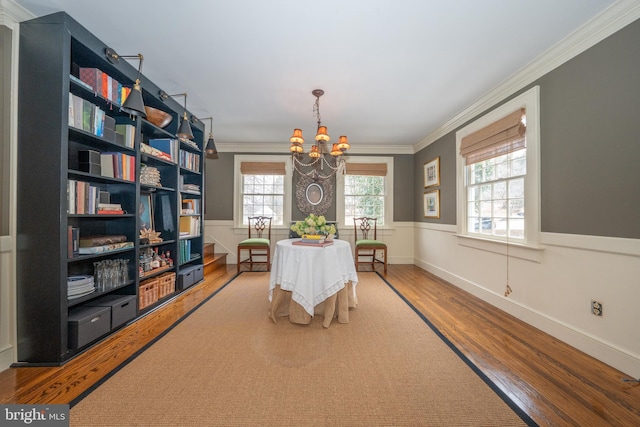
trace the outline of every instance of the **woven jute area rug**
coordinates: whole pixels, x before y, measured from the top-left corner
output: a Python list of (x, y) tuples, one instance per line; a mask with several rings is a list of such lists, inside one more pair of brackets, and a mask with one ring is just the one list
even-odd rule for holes
[(276, 325), (267, 317), (269, 274), (248, 272), (238, 276), (165, 335), (78, 402), (72, 402), (70, 425), (75, 426), (489, 426), (521, 426), (533, 423), (457, 355), (401, 297), (377, 273), (360, 273), (357, 288), (358, 306), (350, 312), (350, 323), (341, 324), (334, 320), (329, 328), (322, 328), (322, 316), (316, 316), (309, 325), (296, 325), (281, 317)]

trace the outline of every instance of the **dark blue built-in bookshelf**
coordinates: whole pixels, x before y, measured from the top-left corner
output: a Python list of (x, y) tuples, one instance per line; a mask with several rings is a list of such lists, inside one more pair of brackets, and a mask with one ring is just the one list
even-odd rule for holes
[[(204, 220), (202, 214), (204, 188), (203, 159), (204, 125), (192, 116), (193, 141), (181, 140), (175, 135), (184, 109), (173, 98), (161, 99), (161, 89), (143, 75), (139, 76), (145, 105), (167, 112), (173, 119), (164, 128), (121, 111), (120, 106), (137, 77), (137, 69), (126, 61), (110, 62), (105, 55), (106, 45), (64, 12), (60, 12), (21, 23), (18, 103), (17, 286), (17, 365), (58, 365), (84, 351), (111, 333), (161, 305), (181, 292), (181, 274), (202, 278), (196, 274), (202, 266)], [(141, 236), (142, 227), (152, 228), (154, 233)], [(163, 261), (149, 262), (149, 254), (156, 254)], [(102, 279), (104, 271), (108, 271), (109, 282)]]

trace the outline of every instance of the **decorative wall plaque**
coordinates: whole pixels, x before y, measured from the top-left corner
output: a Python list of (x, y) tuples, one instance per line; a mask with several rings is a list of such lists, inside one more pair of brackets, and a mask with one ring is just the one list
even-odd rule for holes
[(331, 204), (333, 192), (333, 185), (331, 181), (327, 179), (321, 180), (314, 180), (308, 177), (301, 176), (296, 185), (296, 197), (297, 205), (301, 212), (308, 215), (312, 213), (318, 215), (322, 215), (327, 211)]

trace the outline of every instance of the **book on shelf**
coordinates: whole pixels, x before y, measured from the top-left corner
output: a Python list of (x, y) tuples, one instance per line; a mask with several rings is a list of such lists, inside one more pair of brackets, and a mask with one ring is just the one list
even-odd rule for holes
[(79, 255), (86, 255), (106, 252), (123, 249), (130, 248), (134, 246), (133, 242), (123, 242), (121, 243), (117, 243), (106, 245), (87, 247), (79, 247)]
[(104, 124), (106, 115), (105, 111), (95, 105), (90, 101), (69, 93), (68, 125), (100, 137), (104, 137)]
[(160, 150), (147, 144), (141, 142), (140, 145), (140, 152), (146, 154), (165, 160), (174, 162), (175, 164), (175, 161), (171, 159), (171, 155)]
[(74, 180), (67, 180), (67, 214), (96, 214), (99, 194), (99, 188), (87, 182)]
[(94, 91), (95, 94), (99, 95), (105, 99), (121, 105), (131, 89), (123, 87), (119, 81), (108, 74), (96, 68), (80, 67), (79, 70), (79, 78), (80, 82), (84, 83), (83, 86)]
[(178, 259), (180, 264), (187, 262), (193, 257), (196, 255), (191, 253), (192, 244), (191, 246), (191, 240), (184, 240), (179, 242), (179, 246)]
[(185, 151), (180, 151), (180, 160), (179, 158), (180, 167), (196, 172), (200, 172), (200, 155), (198, 154)]
[(113, 244), (126, 242), (128, 238), (124, 235), (98, 235), (94, 236), (89, 236), (80, 238), (79, 242), (79, 246), (82, 248), (88, 247), (108, 245)]
[(76, 214), (76, 189), (77, 187), (76, 180), (69, 179), (67, 183), (67, 214)]
[(102, 84), (102, 71), (96, 68), (80, 67), (79, 70), (79, 79), (83, 82), (87, 84), (95, 93), (102, 92), (101, 88)]
[(128, 181), (135, 181), (136, 174), (135, 171), (135, 157), (130, 155), (118, 152), (102, 152), (100, 158), (102, 173), (101, 171), (102, 176), (120, 179)]
[(72, 226), (68, 226), (67, 240), (68, 250), (68, 258), (73, 258), (79, 256), (79, 228), (74, 227)]
[(201, 211), (201, 204), (200, 199), (181, 199), (181, 215), (199, 215)]
[(103, 210), (122, 210), (122, 208), (121, 204), (117, 203), (100, 203), (102, 202), (98, 203), (98, 209)]
[(115, 132), (122, 135), (124, 140), (124, 145), (129, 148), (134, 148), (135, 144), (135, 126), (128, 124), (116, 124), (115, 128)]
[(170, 138), (153, 138), (148, 141), (149, 145), (154, 148), (168, 155), (172, 162), (176, 162), (178, 150), (178, 140)]
[(101, 169), (101, 175), (106, 177), (115, 178), (115, 174), (113, 162), (113, 158), (112, 154), (106, 153), (100, 153)]
[(97, 214), (102, 215), (110, 215), (123, 214), (125, 213), (124, 210), (117, 210), (109, 209), (111, 210), (98, 209)]
[(199, 236), (200, 232), (201, 218), (194, 216), (181, 216), (179, 222), (179, 232), (181, 237), (188, 236)]

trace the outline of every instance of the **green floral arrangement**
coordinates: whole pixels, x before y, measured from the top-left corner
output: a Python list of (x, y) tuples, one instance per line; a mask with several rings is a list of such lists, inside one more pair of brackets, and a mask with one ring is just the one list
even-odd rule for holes
[(300, 236), (306, 234), (315, 235), (313, 234), (332, 235), (336, 235), (336, 229), (334, 224), (327, 224), (325, 217), (322, 215), (318, 216), (311, 214), (302, 221), (298, 221), (289, 228)]

